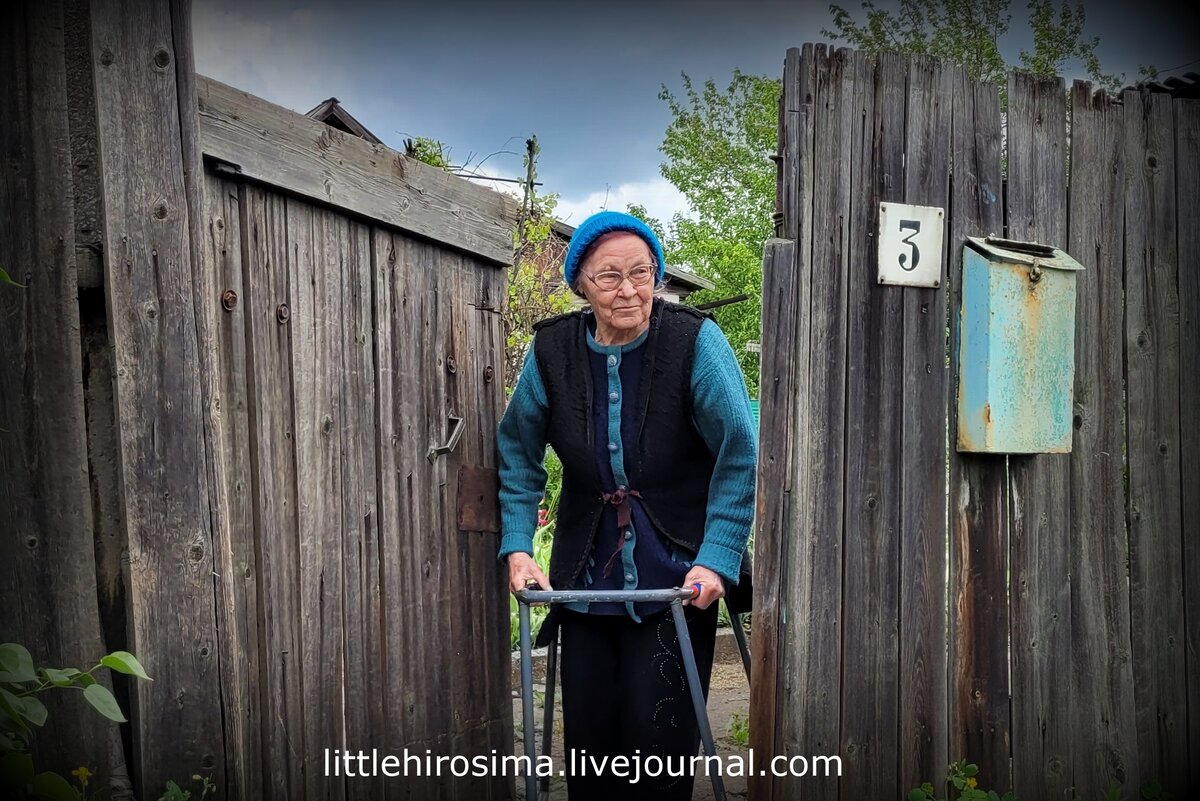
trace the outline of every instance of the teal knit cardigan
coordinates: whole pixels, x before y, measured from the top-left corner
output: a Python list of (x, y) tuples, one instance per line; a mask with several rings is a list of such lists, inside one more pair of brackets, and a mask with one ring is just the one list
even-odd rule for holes
[[(691, 382), (694, 422), (715, 459), (710, 488), (703, 542), (693, 563), (711, 569), (732, 585), (738, 582), (739, 571), (755, 512), (756, 430), (745, 383), (734, 352), (717, 323), (705, 319), (697, 338)], [(498, 435), (502, 536), (499, 558), (514, 552), (532, 553), (539, 504), (543, 496), (547, 477), (544, 467), (546, 423), (549, 411), (546, 393), (531, 344), (518, 381), (499, 426)], [(619, 407), (612, 410), (619, 418)]]

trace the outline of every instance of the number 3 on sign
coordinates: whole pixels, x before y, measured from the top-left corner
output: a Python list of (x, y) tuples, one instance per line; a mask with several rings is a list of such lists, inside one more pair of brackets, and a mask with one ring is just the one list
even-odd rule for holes
[(879, 238), (878, 283), (936, 288), (941, 285), (942, 271), (943, 212), (942, 208), (891, 203), (880, 203)]

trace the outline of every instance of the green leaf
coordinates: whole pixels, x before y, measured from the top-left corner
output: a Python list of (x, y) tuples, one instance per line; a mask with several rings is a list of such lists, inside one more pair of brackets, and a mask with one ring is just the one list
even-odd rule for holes
[(8, 749), (15, 750), (26, 747), (31, 734), (31, 730), (21, 715), (4, 708), (8, 703), (0, 698), (0, 746), (4, 741), (8, 741), (9, 745), (4, 747)]
[(191, 796), (191, 792), (183, 789), (174, 781), (168, 780), (164, 794), (160, 797), (159, 801), (188, 801)]
[(24, 647), (16, 643), (5, 643), (0, 645), (0, 667), (4, 671), (0, 676), (0, 681), (13, 682), (37, 681), (37, 675), (30, 652)]
[(126, 719), (111, 692), (101, 684), (92, 684), (84, 689), (84, 696), (101, 714), (116, 722), (126, 722)]
[(36, 725), (41, 727), (45, 724), (47, 717), (47, 711), (45, 706), (40, 700), (33, 696), (26, 696), (20, 699), (23, 703), (23, 712), (26, 718)]
[(73, 682), (74, 677), (80, 674), (79, 670), (71, 668), (65, 669), (44, 668), (42, 671), (47, 681), (53, 685), (59, 687), (70, 686)]
[(0, 268), (0, 283), (8, 284), (17, 287), (24, 288), (25, 284), (20, 284), (13, 280), (3, 268)]
[(927, 795), (921, 788), (914, 788), (909, 793), (907, 797), (907, 801), (927, 801)]
[(0, 756), (0, 786), (12, 788), (23, 788), (32, 780), (34, 773), (32, 756), (28, 754), (14, 751), (10, 751)]
[(78, 675), (76, 679), (80, 686), (86, 688), (96, 684), (95, 678), (89, 673), (83, 672)]
[(4, 688), (0, 688), (0, 710), (2, 710), (15, 726), (17, 730), (25, 732), (27, 735), (31, 731), (25, 721), (24, 706), (22, 700)]
[(115, 671), (128, 675), (133, 675), (144, 680), (151, 680), (137, 659), (130, 653), (126, 651), (115, 651), (101, 659), (101, 664)]
[(973, 777), (977, 775), (979, 769), (977, 764), (971, 763), (965, 766), (963, 770), (963, 774), (967, 777)]
[(32, 777), (32, 793), (33, 797), (50, 801), (81, 801), (78, 793), (61, 775), (51, 772), (44, 772)]

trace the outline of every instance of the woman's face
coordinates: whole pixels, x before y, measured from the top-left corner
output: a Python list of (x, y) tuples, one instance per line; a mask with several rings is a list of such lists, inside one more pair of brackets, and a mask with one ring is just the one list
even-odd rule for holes
[(631, 280), (624, 280), (616, 290), (604, 290), (588, 277), (604, 272), (627, 273), (635, 267), (655, 263), (647, 242), (636, 234), (620, 231), (610, 233), (598, 238), (581, 266), (578, 287), (590, 303), (599, 325), (611, 330), (637, 330), (647, 324), (651, 314), (655, 284), (654, 278), (641, 287), (634, 286)]

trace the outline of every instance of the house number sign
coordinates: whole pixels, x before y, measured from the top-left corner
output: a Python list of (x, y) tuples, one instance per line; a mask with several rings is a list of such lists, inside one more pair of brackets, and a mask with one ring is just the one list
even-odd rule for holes
[(944, 210), (938, 207), (918, 206), (884, 202), (880, 206), (878, 241), (879, 245), (878, 282), (882, 284), (902, 285), (935, 288), (939, 286), (942, 278)]

